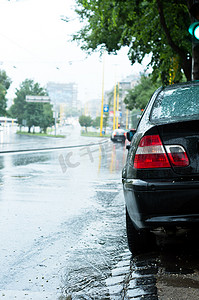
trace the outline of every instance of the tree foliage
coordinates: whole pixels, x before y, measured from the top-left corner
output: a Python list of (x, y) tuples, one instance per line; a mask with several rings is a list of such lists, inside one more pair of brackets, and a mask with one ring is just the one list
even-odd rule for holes
[(80, 126), (85, 127), (86, 128), (86, 132), (87, 131), (87, 127), (90, 127), (92, 124), (92, 118), (90, 116), (82, 115), (79, 117), (79, 122)]
[(129, 110), (138, 109), (144, 109), (151, 97), (155, 90), (160, 86), (160, 82), (154, 83), (153, 82), (149, 76), (148, 77), (144, 75), (142, 76), (141, 77), (139, 83), (131, 90), (129, 90), (124, 100), (124, 102)]
[(153, 78), (154, 80), (160, 76), (163, 83), (168, 85), (172, 72), (172, 82), (177, 82), (181, 80), (183, 70), (187, 80), (191, 80), (191, 44), (191, 38), (188, 32), (188, 28), (191, 22), (188, 8), (190, 0), (173, 0), (169, 1), (165, 0), (76, 0), (77, 6), (76, 11), (85, 25), (73, 38), (81, 43), (82, 48), (88, 52), (96, 50), (100, 47), (107, 50), (110, 53), (115, 53), (124, 46), (128, 46), (130, 50), (128, 54), (132, 64), (136, 62), (141, 63), (144, 57), (149, 54), (151, 58), (150, 65), (153, 69)]
[(48, 127), (53, 125), (54, 123), (53, 113), (52, 109), (52, 105), (51, 105), (48, 103), (44, 103), (42, 106), (42, 114), (40, 116), (39, 121), (39, 125), (41, 129), (45, 134), (46, 132)]
[(6, 95), (8, 89), (9, 89), (11, 82), (10, 78), (7, 76), (5, 71), (1, 70), (0, 71), (0, 114), (1, 116), (5, 116), (7, 114), (6, 110), (7, 106), (7, 102)]
[(93, 120), (92, 125), (93, 127), (98, 128), (100, 127), (100, 122), (101, 118), (102, 117), (98, 116)]
[(37, 103), (31, 102), (33, 103), (26, 102), (26, 96), (29, 95), (45, 96), (47, 94), (44, 88), (40, 87), (39, 83), (36, 83), (32, 80), (26, 79), (20, 86), (20, 88), (16, 90), (16, 97), (13, 104), (10, 109), (10, 113), (12, 117), (17, 118), (19, 125), (24, 125), (24, 122), (28, 127), (30, 133), (31, 127), (35, 126), (39, 126), (42, 131), (46, 132), (47, 127), (51, 126), (53, 123), (53, 115), (52, 106), (48, 103)]

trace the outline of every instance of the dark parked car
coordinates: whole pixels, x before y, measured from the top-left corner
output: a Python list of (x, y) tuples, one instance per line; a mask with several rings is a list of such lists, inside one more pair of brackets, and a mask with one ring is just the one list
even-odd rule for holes
[(127, 146), (128, 152), (126, 164), (122, 173), (123, 187), (126, 206), (126, 220), (128, 244), (131, 252), (137, 254), (143, 251), (148, 251), (153, 250), (156, 246), (156, 239), (154, 233), (170, 233), (177, 234), (183, 231), (187, 232), (191, 229), (199, 229), (199, 81), (173, 85), (160, 88), (154, 93), (147, 106), (141, 118), (137, 127), (136, 132), (131, 131), (127, 133), (127, 139), (132, 143)]
[(126, 139), (126, 134), (125, 130), (121, 129), (117, 129), (113, 131), (111, 135), (111, 140), (114, 142), (120, 142), (124, 143)]

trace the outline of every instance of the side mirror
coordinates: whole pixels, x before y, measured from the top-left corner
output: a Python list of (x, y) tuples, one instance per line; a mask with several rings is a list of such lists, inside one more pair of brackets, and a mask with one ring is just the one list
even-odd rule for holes
[(127, 132), (127, 138), (130, 143), (133, 137), (136, 132), (136, 130), (135, 129), (131, 129), (131, 130)]
[(126, 144), (126, 148), (129, 152), (130, 146), (130, 144), (128, 144), (127, 146)]

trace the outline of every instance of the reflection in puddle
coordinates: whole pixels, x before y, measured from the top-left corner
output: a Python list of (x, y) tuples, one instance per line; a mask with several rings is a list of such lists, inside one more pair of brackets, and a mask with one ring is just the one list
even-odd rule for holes
[(0, 156), (0, 170), (4, 168), (4, 158)]
[(17, 155), (13, 155), (12, 158), (12, 162), (13, 166), (23, 166), (34, 163), (39, 163), (47, 161), (51, 158), (51, 155), (48, 153), (44, 153), (46, 154), (35, 154)]
[(192, 232), (189, 236), (182, 238), (176, 239), (175, 237), (171, 238), (163, 244), (160, 252), (158, 264), (159, 265), (159, 269), (157, 277), (157, 282), (158, 292), (160, 299), (174, 299), (178, 300), (185, 299), (199, 299), (199, 258), (198, 254), (199, 252), (199, 248), (196, 237), (198, 236), (197, 232)]
[(99, 148), (99, 157), (98, 172), (99, 174), (100, 170), (108, 169), (110, 173), (114, 173), (119, 171), (122, 170), (126, 160), (127, 150), (126, 151), (126, 146), (122, 144), (107, 143), (103, 145), (100, 145)]

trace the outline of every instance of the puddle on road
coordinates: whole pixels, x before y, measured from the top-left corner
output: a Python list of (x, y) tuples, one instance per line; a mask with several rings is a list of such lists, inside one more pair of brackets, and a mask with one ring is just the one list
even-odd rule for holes
[(160, 254), (158, 260), (158, 264), (159, 268), (157, 276), (157, 283), (159, 299), (164, 300), (172, 300), (170, 299), (180, 300), (187, 299), (192, 300), (199, 299), (199, 249), (196, 238), (197, 232), (188, 238), (178, 238), (172, 237), (161, 249)]
[(174, 238), (159, 249), (159, 253), (155, 253), (136, 257), (130, 260), (130, 268), (127, 260), (123, 257), (121, 262), (119, 262), (114, 270), (112, 270), (112, 277), (106, 280), (107, 286), (109, 286), (109, 295), (111, 300), (130, 299), (143, 299), (154, 300), (158, 299), (165, 300), (180, 300), (187, 299), (192, 300), (199, 299), (199, 251), (195, 236), (190, 239), (178, 239)]

